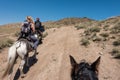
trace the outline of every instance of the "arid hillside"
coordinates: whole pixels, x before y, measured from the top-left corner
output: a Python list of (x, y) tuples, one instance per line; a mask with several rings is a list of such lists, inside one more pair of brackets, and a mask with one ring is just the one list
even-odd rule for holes
[[(84, 17), (86, 18), (67, 18), (60, 20), (52, 22), (44, 22), (43, 25), (45, 26), (46, 30), (44, 33), (44, 37), (43, 42), (42, 44), (38, 46), (38, 50), (39, 54), (37, 55), (37, 59), (35, 62), (31, 61), (32, 55), (33, 54), (31, 51), (29, 58), (30, 64), (31, 64), (28, 70), (26, 72), (25, 70), (26, 77), (22, 79), (23, 80), (71, 80), (70, 74), (71, 70), (69, 55), (71, 55), (75, 58), (78, 63), (82, 60), (85, 59), (87, 62), (91, 63), (96, 60), (100, 55), (101, 57), (101, 61), (99, 67), (99, 80), (120, 80), (120, 75), (119, 77), (120, 69), (120, 22), (120, 18), (118, 15), (117, 17), (113, 17), (105, 20), (99, 21), (94, 20)], [(19, 25), (18, 23), (13, 26), (8, 26), (8, 25), (0, 27), (0, 38), (0, 80), (2, 75), (5, 70), (5, 69), (7, 62), (7, 53), (9, 48), (16, 40), (19, 32), (20, 24)], [(21, 80), (20, 75), (19, 74), (18, 68), (20, 63), (20, 59), (17, 59), (16, 63), (13, 70), (13, 80)], [(4, 30), (9, 30), (5, 32), (4, 31)], [(6, 76), (4, 80), (8, 79), (6, 78)]]

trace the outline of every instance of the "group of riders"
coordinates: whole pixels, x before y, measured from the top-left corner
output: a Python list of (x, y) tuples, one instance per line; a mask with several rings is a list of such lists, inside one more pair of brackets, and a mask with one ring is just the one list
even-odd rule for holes
[(26, 19), (22, 24), (20, 35), (18, 38), (18, 40), (22, 39), (26, 39), (31, 42), (33, 43), (32, 46), (33, 50), (37, 50), (36, 49), (40, 42), (41, 43), (42, 43), (42, 39), (44, 30), (44, 27), (43, 27), (39, 18), (36, 18), (36, 19), (35, 23), (33, 19), (31, 16), (27, 16)]

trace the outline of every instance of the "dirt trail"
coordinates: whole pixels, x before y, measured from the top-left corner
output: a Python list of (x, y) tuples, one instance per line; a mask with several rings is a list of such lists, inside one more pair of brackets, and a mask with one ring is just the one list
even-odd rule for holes
[[(43, 43), (45, 44), (39, 47), (39, 53), (40, 51), (38, 58), (39, 59), (37, 63), (39, 64), (34, 65), (37, 67), (34, 67), (35, 71), (32, 71), (31, 70), (30, 74), (32, 77), (32, 73), (37, 71), (36, 76), (34, 76), (32, 80), (34, 79), (35, 80), (70, 80), (70, 77), (66, 77), (61, 75), (65, 75), (69, 76), (70, 72), (69, 54), (70, 51), (68, 51), (74, 47), (74, 49), (76, 44), (72, 44), (71, 43), (71, 39), (73, 43), (75, 39), (75, 43), (76, 43), (76, 38), (77, 34), (74, 33), (75, 29), (73, 28), (63, 27), (65, 28), (61, 28), (58, 30), (51, 32), (51, 34), (47, 36), (47, 39), (46, 37)], [(30, 78), (30, 76), (29, 76), (25, 78), (27, 79), (26, 80)], [(26, 74), (29, 75), (29, 74), (30, 73)], [(67, 67), (66, 65), (67, 63)], [(32, 70), (32, 68), (30, 69)], [(77, 46), (76, 47), (77, 49)], [(42, 76), (39, 76), (40, 75)]]
[[(48, 36), (43, 40), (43, 44), (38, 47), (38, 51), (39, 53), (37, 56), (38, 61), (33, 65), (31, 66), (29, 70), (26, 74), (26, 77), (22, 79), (25, 80), (71, 80), (70, 77), (70, 71), (71, 67), (70, 64), (69, 55), (70, 55), (74, 56), (77, 61), (78, 62), (83, 59), (84, 59), (90, 63), (94, 61), (100, 56), (99, 52), (103, 52), (104, 53), (102, 56), (99, 71), (99, 80), (120, 80), (120, 75), (119, 77), (120, 69), (120, 64), (118, 64), (117, 60), (113, 59), (112, 58), (108, 52), (111, 49), (107, 48), (104, 51), (101, 47), (97, 47), (99, 46), (95, 44), (89, 44), (91, 45), (87, 48), (80, 46), (80, 42), (79, 42), (81, 38), (80, 35), (81, 32), (82, 34), (82, 31), (79, 31), (74, 28), (75, 27), (70, 26), (68, 27), (62, 27), (58, 29), (52, 29), (48, 30)], [(14, 69), (14, 75), (16, 71)], [(17, 69), (17, 67), (14, 68)], [(108, 46), (110, 45), (105, 45)], [(5, 65), (4, 63), (3, 65)], [(20, 80), (20, 78), (18, 79)]]

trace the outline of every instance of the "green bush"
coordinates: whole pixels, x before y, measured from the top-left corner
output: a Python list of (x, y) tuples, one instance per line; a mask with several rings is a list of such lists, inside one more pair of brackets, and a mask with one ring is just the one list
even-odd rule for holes
[(108, 37), (110, 35), (107, 33), (101, 33), (100, 36), (104, 37)]
[(104, 31), (108, 31), (109, 29), (109, 25), (106, 25), (103, 27)]
[(120, 59), (120, 53), (119, 53), (115, 55), (115, 59), (116, 58)]
[(115, 55), (113, 54), (119, 53), (119, 50), (115, 48), (113, 49), (112, 50), (112, 54)]
[(94, 32), (100, 32), (100, 28), (98, 27), (91, 27), (93, 28), (89, 28), (84, 31), (85, 34), (88, 35), (89, 35)]
[(93, 39), (94, 42), (103, 40), (101, 38), (96, 36), (97, 37), (93, 37), (92, 41)]
[(111, 53), (112, 53), (112, 54), (115, 58), (119, 58), (120, 60), (120, 50), (115, 48), (114, 48)]
[(84, 38), (84, 39), (81, 40), (81, 45), (88, 46), (90, 44), (89, 40)]
[(75, 26), (75, 27), (77, 30), (85, 28), (85, 26), (77, 26), (79, 25)]
[(10, 39), (6, 39), (8, 38), (5, 39), (0, 41), (0, 49), (2, 49), (6, 47), (10, 47), (13, 43), (14, 41)]
[(105, 41), (109, 40), (109, 39), (105, 37), (101, 40)]
[(90, 27), (90, 32), (100, 32), (100, 28), (98, 27), (92, 27), (91, 29)]
[(91, 32), (89, 27), (88, 29), (87, 29), (84, 31), (85, 35), (91, 35)]
[(116, 33), (120, 33), (120, 23), (118, 23), (112, 28), (111, 29), (111, 33), (116, 34)]
[(116, 37), (114, 36), (109, 37), (112, 39), (116, 39)]
[(120, 39), (119, 39), (113, 42), (114, 47), (115, 46), (119, 46), (120, 44)]

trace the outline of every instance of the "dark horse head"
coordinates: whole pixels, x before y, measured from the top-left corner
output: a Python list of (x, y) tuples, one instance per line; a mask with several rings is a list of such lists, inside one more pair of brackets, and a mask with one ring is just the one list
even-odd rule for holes
[(71, 75), (72, 80), (98, 80), (98, 67), (100, 63), (100, 58), (102, 57), (98, 57), (98, 58), (95, 62), (94, 61), (91, 65), (84, 61), (83, 61), (78, 64), (72, 56), (70, 56), (70, 60), (72, 68)]

